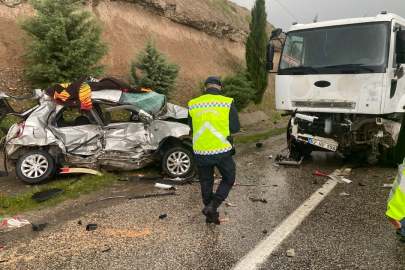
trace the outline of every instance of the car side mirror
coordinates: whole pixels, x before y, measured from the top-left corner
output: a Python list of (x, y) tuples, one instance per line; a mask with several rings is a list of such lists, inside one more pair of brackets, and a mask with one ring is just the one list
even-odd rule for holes
[(269, 71), (273, 70), (273, 66), (274, 48), (274, 44), (270, 43), (268, 45), (267, 43), (266, 54), (266, 70)]

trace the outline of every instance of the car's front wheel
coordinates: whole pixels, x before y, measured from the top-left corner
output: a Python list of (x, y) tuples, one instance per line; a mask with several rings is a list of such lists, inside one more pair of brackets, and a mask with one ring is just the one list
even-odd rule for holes
[(52, 176), (54, 172), (55, 165), (54, 160), (50, 154), (45, 151), (41, 150), (33, 150), (26, 153), (19, 158), (16, 165), (16, 173), (19, 179), (28, 184), (36, 184), (46, 180)]
[(183, 178), (191, 174), (195, 167), (192, 154), (190, 151), (182, 147), (174, 147), (167, 150), (164, 154), (162, 160), (162, 169), (169, 177), (174, 178), (178, 177)]

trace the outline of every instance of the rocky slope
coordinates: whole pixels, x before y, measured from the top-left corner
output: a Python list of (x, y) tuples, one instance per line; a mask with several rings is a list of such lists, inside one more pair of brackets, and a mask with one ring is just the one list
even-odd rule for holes
[[(244, 43), (249, 31), (247, 21), (250, 15), (250, 11), (225, 0), (128, 0), (124, 1), (102, 0), (92, 1), (83, 1), (87, 9), (91, 10), (105, 25), (105, 30), (103, 36), (110, 44), (109, 54), (103, 59), (103, 63), (107, 65), (106, 76), (114, 76), (124, 80), (129, 68), (130, 61), (145, 46), (147, 35), (154, 35), (159, 49), (169, 54), (169, 61), (178, 62), (181, 66), (177, 89), (175, 93), (176, 97), (175, 103), (185, 105), (186, 101), (197, 94), (197, 82), (210, 75), (223, 76), (233, 73), (235, 69), (244, 59)], [(20, 0), (1, 0), (0, 9), (0, 92), (7, 92), (15, 95), (28, 94), (32, 88), (23, 80), (23, 72), (24, 60), (22, 55), (26, 52), (21, 40), (26, 34), (19, 29), (16, 20), (35, 15), (34, 11), (27, 3)]]

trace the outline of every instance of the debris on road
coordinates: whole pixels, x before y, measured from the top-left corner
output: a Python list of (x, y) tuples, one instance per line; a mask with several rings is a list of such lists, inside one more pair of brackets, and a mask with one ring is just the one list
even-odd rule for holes
[(360, 182), (359, 181), (359, 186), (366, 186), (366, 185)]
[(167, 214), (163, 214), (159, 216), (159, 219), (163, 219), (167, 217)]
[(225, 202), (225, 206), (230, 207), (237, 207), (237, 206), (228, 202)]
[(218, 218), (219, 222), (226, 222), (229, 220), (227, 219), (223, 219), (219, 217)]
[(327, 175), (328, 174), (321, 173), (317, 171), (316, 170), (315, 175), (329, 177), (331, 179), (340, 183), (352, 183), (352, 181), (338, 174), (336, 171), (331, 174)]
[(278, 167), (279, 167), (279, 164), (273, 164), (273, 166)]
[(295, 252), (294, 249), (289, 249), (286, 251), (286, 255), (289, 257), (294, 257), (295, 256)]
[(4, 226), (15, 228), (19, 228), (29, 224), (31, 223), (28, 220), (20, 218), (18, 215), (14, 216), (14, 217), (4, 221), (2, 224)]
[(167, 190), (172, 189), (176, 189), (176, 188), (170, 185), (158, 183), (157, 183), (153, 186), (156, 188)]
[(393, 184), (383, 184), (383, 186), (381, 187), (386, 188), (392, 188), (393, 186)]
[(109, 200), (110, 199), (123, 198), (127, 198), (128, 200), (137, 199), (141, 199), (154, 197), (158, 197), (170, 195), (181, 195), (174, 192), (171, 192), (167, 193), (150, 194), (142, 195), (136, 195), (138, 196), (130, 195), (117, 196), (102, 198), (97, 201), (90, 202), (84, 204), (87, 205), (95, 203), (99, 201)]
[(89, 224), (86, 226), (86, 230), (89, 231), (93, 231), (97, 229), (97, 224)]
[(43, 229), (50, 223), (46, 223), (38, 224), (36, 225), (31, 222), (30, 222), (32, 226), (32, 229), (35, 231), (43, 231)]
[(267, 234), (268, 231), (266, 230), (261, 231), (265, 234)]
[(267, 203), (267, 200), (265, 199), (249, 198), (252, 202), (254, 202), (261, 201), (259, 202)]
[(256, 143), (256, 147), (259, 148), (264, 144), (262, 143)]
[(269, 159), (272, 159), (274, 157), (271, 155), (270, 154)]
[(64, 189), (55, 188), (35, 193), (31, 196), (31, 199), (38, 202), (42, 202), (52, 198), (55, 196), (65, 193), (65, 191)]
[(111, 248), (106, 248), (108, 249), (102, 250), (103, 254), (104, 252), (108, 252), (112, 249)]
[[(258, 184), (246, 184), (236, 183), (236, 182), (232, 185), (235, 186), (249, 186), (264, 187), (271, 187), (271, 185), (266, 185)], [(272, 185), (273, 186), (278, 186), (276, 185)]]
[(345, 192), (343, 192), (338, 194), (341, 196), (349, 196), (349, 194)]
[(186, 178), (167, 178), (160, 176), (146, 176), (142, 174), (136, 174), (131, 178), (131, 182), (140, 183), (156, 183), (161, 184), (176, 185), (180, 185), (191, 182), (192, 181), (197, 178), (197, 175), (193, 175)]
[(313, 184), (318, 184), (318, 181), (317, 180), (313, 180), (312, 183)]
[(99, 176), (100, 176), (103, 174), (98, 171), (86, 168), (61, 168), (61, 170), (60, 174), (75, 173), (84, 173), (91, 174)]

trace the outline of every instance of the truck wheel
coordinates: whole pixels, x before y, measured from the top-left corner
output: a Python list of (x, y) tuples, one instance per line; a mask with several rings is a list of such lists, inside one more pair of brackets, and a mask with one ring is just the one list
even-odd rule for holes
[(401, 125), (401, 127), (396, 145), (393, 147), (387, 148), (380, 145), (380, 146), (379, 150), (381, 155), (378, 158), (380, 162), (384, 165), (391, 167), (397, 168), (399, 163), (401, 165), (405, 157), (405, 117), (403, 117)]
[(16, 165), (16, 174), (20, 180), (27, 184), (36, 184), (46, 180), (51, 177), (52, 177), (55, 171), (55, 166), (54, 161), (51, 155), (45, 151), (41, 150), (33, 150), (26, 153), (19, 158)]
[(183, 178), (189, 175), (193, 171), (195, 166), (194, 163), (192, 153), (188, 150), (182, 147), (174, 147), (167, 150), (164, 154), (162, 160), (162, 169), (169, 177), (174, 178), (178, 177)]

